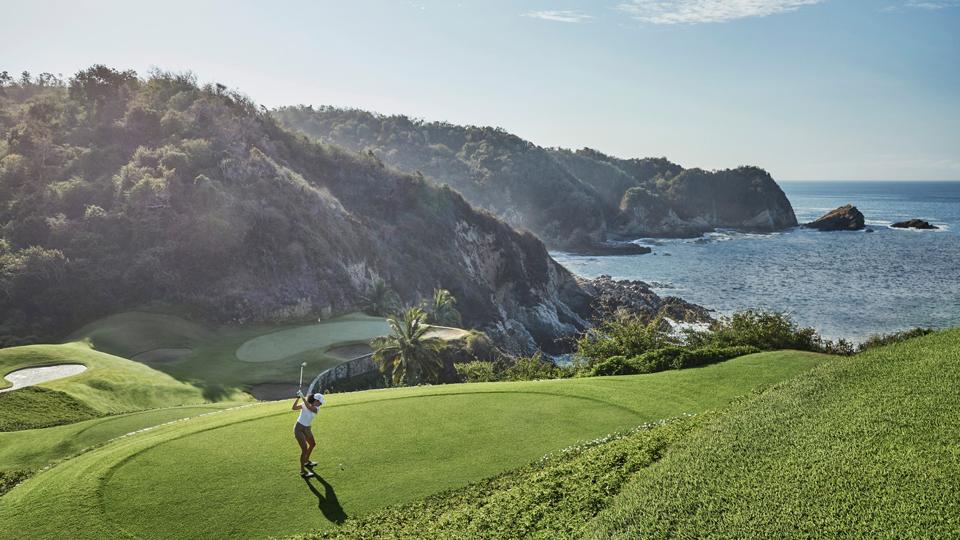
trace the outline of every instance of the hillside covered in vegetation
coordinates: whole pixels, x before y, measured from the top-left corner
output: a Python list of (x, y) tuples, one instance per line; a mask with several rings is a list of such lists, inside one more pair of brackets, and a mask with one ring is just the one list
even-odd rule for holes
[(416, 120), (403, 116), (385, 116), (352, 109), (301, 106), (281, 108), (273, 114), (284, 124), (323, 141), (368, 154), (404, 171), (418, 172), (458, 190), (469, 202), (496, 214), (514, 226), (530, 230), (551, 247), (586, 250), (605, 240), (651, 236), (695, 236), (718, 227), (767, 231), (798, 225), (792, 207), (781, 189), (766, 171), (752, 166), (720, 171), (688, 170), (663, 158), (618, 159), (587, 148), (576, 151), (542, 148), (498, 128), (466, 126)]
[(414, 304), (440, 286), (455, 294), (466, 326), (483, 328), (501, 343), (528, 353), (538, 346), (546, 348), (584, 327), (592, 299), (571, 274), (554, 262), (536, 236), (519, 233), (492, 215), (474, 210), (458, 193), (386, 167), (381, 159), (314, 142), (281, 128), (269, 114), (243, 96), (218, 85), (199, 86), (192, 77), (158, 72), (143, 80), (134, 73), (95, 65), (65, 82), (51, 75), (3, 78), (0, 93), (0, 332), (6, 345), (58, 337), (98, 317), (148, 303), (168, 305), (208, 321), (233, 323), (272, 322), (326, 317), (355, 310), (384, 286), (394, 289), (403, 303)]

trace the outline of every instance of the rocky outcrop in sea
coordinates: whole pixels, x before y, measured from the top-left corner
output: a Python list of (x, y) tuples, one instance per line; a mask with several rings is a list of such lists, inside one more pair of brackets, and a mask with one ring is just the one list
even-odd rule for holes
[(860, 230), (865, 229), (865, 220), (864, 215), (854, 206), (849, 204), (833, 210), (813, 221), (802, 225), (805, 227), (825, 231)]
[(938, 227), (922, 219), (911, 219), (909, 220), (893, 223), (890, 227), (897, 228), (909, 228), (927, 230), (936, 230)]

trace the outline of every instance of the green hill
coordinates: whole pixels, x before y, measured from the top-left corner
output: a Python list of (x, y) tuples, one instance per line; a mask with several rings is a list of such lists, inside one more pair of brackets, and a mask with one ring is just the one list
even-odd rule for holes
[(641, 473), (635, 481), (589, 529), (595, 538), (680, 537), (747, 538), (794, 537), (906, 538), (957, 538), (960, 532), (960, 330), (952, 330), (865, 352), (852, 359), (830, 362), (735, 408), (681, 443), (658, 464)]
[(45, 537), (69, 534), (72, 538), (133, 537), (255, 537), (301, 533), (395, 504), (416, 500), (524, 465), (551, 451), (651, 421), (721, 407), (752, 389), (784, 380), (823, 362), (823, 355), (790, 352), (753, 355), (706, 367), (634, 376), (405, 388), (332, 395), (315, 424), (319, 445), (315, 458), (327, 485), (313, 484), (321, 500), (297, 477), (296, 448), (291, 431), (295, 416), (287, 402), (257, 404), (178, 422), (114, 441), (41, 472), (4, 496), (0, 505), (0, 537)]
[[(54, 341), (97, 318), (147, 305), (178, 309), (209, 325), (290, 324), (354, 312), (381, 282), (394, 290), (405, 305), (429, 298), (438, 286), (452, 291), (466, 327), (507, 332), (516, 350), (532, 354), (535, 342), (546, 349), (586, 327), (592, 299), (569, 272), (552, 260), (540, 240), (472, 207), (455, 191), (389, 168), (379, 158), (313, 142), (281, 127), (271, 115), (241, 94), (211, 85), (199, 86), (193, 76), (156, 72), (145, 78), (97, 64), (68, 79), (4, 81), (0, 99), (0, 253), (0, 346)], [(129, 354), (141, 354), (122, 339), (111, 343), (94, 334), (93, 340)], [(199, 329), (189, 326), (174, 329), (172, 336), (192, 341)], [(114, 324), (138, 330), (137, 321), (119, 320)]]
[(686, 169), (663, 158), (620, 159), (586, 148), (576, 151), (543, 148), (498, 128), (456, 125), (445, 122), (429, 122), (400, 115), (387, 116), (354, 109), (300, 106), (279, 108), (272, 113), (284, 125), (318, 139), (358, 152), (366, 152), (401, 170), (421, 173), (456, 189), (473, 205), (490, 211), (515, 226), (532, 231), (549, 246), (560, 249), (590, 250), (607, 237), (696, 236), (717, 227), (753, 230), (776, 230), (798, 225), (791, 204), (769, 173), (753, 166), (717, 171)]
[[(16, 398), (17, 405), (0, 407), (0, 423), (7, 424), (44, 426), (76, 420), (70, 406), (78, 404), (94, 414), (112, 414), (152, 408), (206, 403), (203, 388), (179, 381), (168, 375), (136, 362), (94, 350), (85, 341), (60, 345), (35, 345), (0, 349), (0, 375), (24, 368), (68, 364), (83, 364), (87, 369), (79, 374), (42, 383), (34, 387), (58, 392), (70, 402), (62, 402), (64, 419), (57, 407), (57, 394), (31, 391), (26, 389), (0, 395), (0, 404)], [(249, 399), (238, 392), (222, 396), (234, 400)], [(7, 381), (0, 381), (6, 387)]]

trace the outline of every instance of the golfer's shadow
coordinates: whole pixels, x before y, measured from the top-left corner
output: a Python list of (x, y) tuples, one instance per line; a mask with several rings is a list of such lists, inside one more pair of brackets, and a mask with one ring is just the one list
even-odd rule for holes
[(309, 478), (305, 479), (306, 484), (310, 490), (317, 498), (319, 502), (319, 509), (328, 520), (334, 523), (339, 524), (346, 520), (347, 516), (338, 500), (334, 488), (322, 477), (318, 475), (314, 477), (325, 488), (323, 493), (315, 487)]

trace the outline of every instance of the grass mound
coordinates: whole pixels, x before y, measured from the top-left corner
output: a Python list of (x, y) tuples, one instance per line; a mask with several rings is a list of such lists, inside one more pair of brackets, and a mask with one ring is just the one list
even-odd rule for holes
[(960, 330), (952, 330), (868, 351), (853, 358), (831, 362), (787, 382), (739, 406), (679, 443), (659, 464), (642, 472), (591, 528), (595, 538), (680, 537), (764, 538), (804, 537), (855, 537), (859, 538), (960, 537), (960, 453)]
[(85, 403), (65, 393), (40, 387), (26, 387), (13, 392), (0, 393), (0, 432), (5, 432), (49, 427), (96, 418), (102, 414)]
[[(319, 444), (315, 457), (327, 485), (311, 490), (296, 476), (298, 451), (291, 432), (295, 417), (287, 402), (259, 404), (167, 425), (110, 443), (41, 472), (4, 496), (0, 511), (0, 538), (29, 536), (46, 537), (68, 534), (75, 538), (131, 537), (264, 537), (328, 528), (349, 516), (361, 516), (390, 505), (413, 501), (516, 468), (559, 448), (663, 418), (720, 407), (753, 388), (781, 381), (822, 362), (824, 356), (806, 353), (764, 353), (701, 368), (634, 376), (405, 388), (332, 395), (314, 425)], [(49, 520), (51, 514), (70, 516), (69, 520)]]
[(165, 314), (135, 311), (115, 314), (96, 321), (82, 328), (70, 336), (71, 341), (89, 340), (96, 349), (113, 355), (129, 358), (152, 350), (166, 348), (191, 348), (195, 345), (208, 342), (214, 338), (214, 332), (177, 316)]
[[(39, 387), (61, 392), (101, 414), (112, 414), (144, 409), (203, 403), (207, 401), (202, 388), (181, 382), (168, 375), (136, 362), (94, 350), (86, 343), (72, 343), (61, 345), (37, 345), (0, 349), (0, 373), (5, 374), (21, 368), (62, 364), (83, 364), (89, 369), (77, 375), (41, 383)], [(48, 407), (52, 415), (70, 415), (68, 407), (58, 408), (42, 399), (40, 393), (19, 394), (21, 405), (36, 408)], [(232, 396), (236, 400), (245, 399), (241, 394)], [(15, 396), (24, 389), (8, 393)]]

